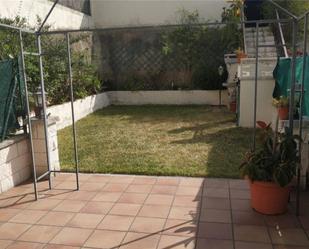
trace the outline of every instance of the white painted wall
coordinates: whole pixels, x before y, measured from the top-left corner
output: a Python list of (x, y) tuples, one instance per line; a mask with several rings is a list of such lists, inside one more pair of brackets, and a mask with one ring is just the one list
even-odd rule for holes
[(31, 162), (30, 147), (29, 142), (27, 136), (21, 135), (4, 141), (0, 143), (0, 193), (4, 192), (17, 185), (29, 179), (31, 175)]
[[(95, 111), (107, 106), (111, 104), (108, 97), (106, 93), (102, 93), (95, 95), (89, 96), (83, 99), (77, 100), (74, 102), (75, 114), (75, 119), (76, 121), (90, 114)], [(61, 129), (72, 124), (71, 105), (70, 101), (64, 104), (52, 106), (48, 108), (47, 113), (51, 116), (57, 116), (59, 117), (59, 121), (57, 123), (57, 129)]]
[[(258, 76), (257, 95), (257, 121), (263, 121), (267, 123), (273, 123), (274, 116), (276, 115), (276, 110), (272, 103), (272, 96), (275, 84), (275, 81), (272, 74), (276, 64), (276, 59), (260, 59)], [(253, 127), (254, 109), (255, 76), (255, 59), (243, 59), (240, 68), (240, 80), (241, 78), (240, 87), (240, 119), (239, 119), (241, 127)]]
[(205, 19), (205, 21), (210, 20), (221, 20), (222, 7), (229, 5), (226, 0), (141, 0), (91, 0), (91, 10), (95, 25), (100, 28), (105, 27), (130, 26), (150, 25), (171, 24), (176, 23), (176, 12), (183, 8), (191, 11), (198, 10), (200, 14), (201, 18)]
[[(46, 0), (0, 0), (0, 17), (13, 18), (17, 16), (25, 17), (31, 26), (35, 26), (37, 23), (37, 15), (43, 19), (44, 19), (47, 14), (52, 6), (53, 2)], [(76, 29), (89, 27), (93, 27), (92, 17), (75, 10), (66, 7), (61, 5), (57, 5), (47, 21), (47, 24), (52, 25), (52, 29)]]
[[(145, 105), (149, 104), (162, 105), (219, 105), (219, 91), (212, 91), (195, 90), (191, 91), (114, 91), (108, 92), (109, 99), (111, 104), (116, 105)], [(228, 98), (227, 91), (222, 91), (222, 104), (228, 104)]]

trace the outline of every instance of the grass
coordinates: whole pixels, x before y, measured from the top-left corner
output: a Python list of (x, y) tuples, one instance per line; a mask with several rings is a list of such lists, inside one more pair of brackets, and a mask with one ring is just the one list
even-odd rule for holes
[[(239, 168), (243, 155), (250, 148), (252, 130), (235, 127), (235, 116), (223, 108), (204, 106), (110, 106), (94, 113), (77, 122), (78, 148), (81, 172), (110, 173), (143, 174), (152, 175), (170, 175), (224, 177), (239, 178)], [(61, 168), (70, 171), (74, 169), (72, 136), (71, 126), (59, 131), (59, 144)]]

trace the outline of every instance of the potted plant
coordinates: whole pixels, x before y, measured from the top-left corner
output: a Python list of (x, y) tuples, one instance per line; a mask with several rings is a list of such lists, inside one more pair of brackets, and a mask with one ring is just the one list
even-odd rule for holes
[(270, 126), (261, 121), (257, 124), (263, 128), (263, 142), (261, 148), (253, 152), (246, 153), (245, 159), (241, 166), (241, 173), (249, 179), (251, 192), (251, 202), (252, 208), (261, 213), (270, 215), (281, 214), (286, 212), (290, 192), (291, 188), (290, 184), (295, 175), (299, 160), (297, 145), (296, 141), (299, 137), (291, 135), (287, 132), (279, 133), (277, 131), (273, 132)]
[(273, 100), (273, 104), (276, 108), (277, 106), (278, 113), (278, 117), (279, 115), (280, 120), (284, 120), (288, 119), (289, 113), (289, 98), (285, 96), (281, 96), (278, 98), (274, 98)]

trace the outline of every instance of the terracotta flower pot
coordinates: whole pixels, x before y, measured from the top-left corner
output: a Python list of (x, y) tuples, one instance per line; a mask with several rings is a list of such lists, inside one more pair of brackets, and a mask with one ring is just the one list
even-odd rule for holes
[(275, 215), (285, 213), (287, 210), (288, 201), (290, 192), (290, 186), (285, 187), (281, 187), (275, 183), (269, 182), (253, 181), (255, 182), (250, 181), (251, 195), (251, 204), (252, 208), (261, 213), (269, 215)]
[(289, 111), (289, 107), (279, 107), (278, 110), (278, 115), (280, 120), (286, 120), (288, 119)]

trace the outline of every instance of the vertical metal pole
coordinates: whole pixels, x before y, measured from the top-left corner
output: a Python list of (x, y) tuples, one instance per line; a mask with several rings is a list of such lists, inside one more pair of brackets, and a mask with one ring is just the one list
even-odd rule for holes
[(259, 22), (256, 22), (256, 48), (255, 55), (256, 59), (255, 64), (256, 62), (255, 69), (255, 76), (254, 95), (254, 113), (253, 124), (254, 129), (253, 142), (253, 146), (252, 150), (255, 151), (256, 147), (256, 128), (257, 110), (257, 97), (258, 79), (258, 65), (259, 61), (258, 57), (259, 53)]
[(73, 134), (74, 150), (75, 168), (76, 178), (77, 190), (79, 190), (79, 175), (78, 177), (79, 172), (78, 153), (77, 147), (76, 130), (75, 118), (74, 109), (74, 103), (73, 84), (72, 69), (71, 65), (72, 65), (71, 57), (70, 44), (70, 40), (69, 33), (66, 33), (67, 49), (67, 56), (68, 62), (67, 60), (68, 66), (68, 71), (70, 86), (70, 98), (71, 102), (72, 122)]
[(37, 34), (37, 45), (39, 56), (39, 62), (40, 78), (41, 92), (42, 96), (43, 114), (44, 130), (45, 136), (45, 141), (46, 153), (48, 170), (49, 174), (48, 175), (49, 185), (49, 189), (51, 189), (51, 178), (50, 171), (51, 173), (50, 164), (50, 159), (49, 140), (48, 125), (47, 116), (47, 112), (45, 90), (44, 79), (43, 62), (43, 58), (41, 44), (41, 35), (39, 34)]
[[(307, 53), (307, 41), (308, 21), (308, 14), (305, 15), (304, 26), (304, 38), (303, 57), (303, 61), (302, 74), (301, 85), (300, 106), (299, 130), (299, 137), (302, 138), (303, 124), (303, 109), (304, 91), (305, 91), (304, 87), (306, 75)], [(296, 215), (299, 216), (300, 202), (300, 187), (301, 167), (301, 159), (302, 141), (299, 141), (299, 166), (297, 170), (297, 182), (296, 203)]]
[(293, 134), (294, 122), (294, 103), (295, 95), (296, 75), (296, 59), (297, 39), (297, 19), (293, 19), (293, 34), (292, 38), (293, 38), (292, 42), (293, 48), (293, 52), (291, 68), (291, 83), (289, 110), (289, 133), (292, 134)]
[(32, 134), (31, 119), (30, 111), (29, 100), (27, 84), (26, 72), (25, 67), (25, 61), (24, 56), (23, 41), (22, 32), (23, 31), (19, 30), (19, 36), (20, 44), (22, 73), (25, 86), (26, 104), (27, 117), (29, 134), (30, 142), (31, 157), (32, 161), (33, 177), (34, 192), (35, 196), (35, 200), (38, 200), (37, 181), (36, 169), (34, 153), (33, 138)]

